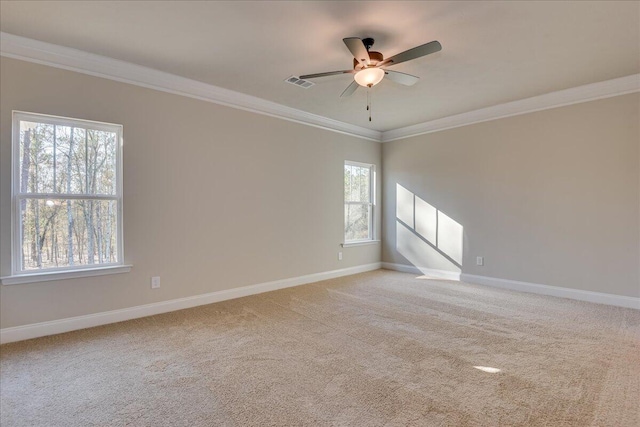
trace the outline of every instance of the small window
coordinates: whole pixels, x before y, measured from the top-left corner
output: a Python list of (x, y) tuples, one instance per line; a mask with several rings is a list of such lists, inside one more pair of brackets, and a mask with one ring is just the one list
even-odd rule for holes
[(123, 261), (122, 217), (122, 126), (110, 124), (28, 113), (13, 112), (13, 214), (12, 218), (13, 234), (12, 260), (14, 274), (77, 270), (122, 265)]
[(345, 242), (354, 242), (372, 240), (374, 239), (373, 230), (373, 217), (375, 172), (374, 165), (348, 161), (346, 161), (344, 167), (345, 227)]

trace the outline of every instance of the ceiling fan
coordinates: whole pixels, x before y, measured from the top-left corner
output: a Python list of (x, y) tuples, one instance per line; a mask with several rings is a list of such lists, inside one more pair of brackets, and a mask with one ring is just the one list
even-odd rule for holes
[(342, 40), (354, 57), (354, 68), (350, 70), (336, 71), (304, 75), (299, 77), (304, 80), (341, 74), (354, 74), (354, 80), (340, 96), (344, 97), (352, 95), (359, 86), (371, 88), (382, 81), (385, 76), (390, 80), (403, 85), (411, 86), (418, 81), (419, 77), (386, 69), (387, 67), (418, 58), (441, 50), (442, 46), (437, 40), (410, 49), (385, 59), (380, 52), (370, 51), (375, 39), (371, 38), (361, 39), (357, 37), (349, 37)]

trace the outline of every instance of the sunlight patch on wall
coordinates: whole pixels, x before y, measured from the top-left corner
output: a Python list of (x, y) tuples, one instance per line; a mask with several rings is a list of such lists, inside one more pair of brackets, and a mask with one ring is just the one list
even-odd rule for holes
[(415, 231), (426, 239), (431, 243), (436, 246), (438, 245), (437, 236), (438, 238), (438, 213), (437, 209), (417, 196), (415, 198)]
[(438, 236), (437, 247), (451, 257), (457, 264), (462, 264), (463, 229), (462, 225), (458, 223), (445, 214), (438, 210), (437, 227), (437, 232)]
[(403, 187), (397, 184), (396, 195), (397, 200), (396, 207), (396, 217), (403, 222), (411, 227), (414, 227), (414, 195)]
[(454, 272), (461, 272), (461, 268), (424, 240), (402, 222), (398, 220), (396, 223), (396, 250), (414, 266), (421, 270), (423, 274), (429, 275), (429, 269), (444, 270)]
[(397, 183), (396, 188), (396, 250), (419, 269), (436, 269), (461, 272), (463, 253), (463, 235), (464, 229), (462, 225), (401, 185)]

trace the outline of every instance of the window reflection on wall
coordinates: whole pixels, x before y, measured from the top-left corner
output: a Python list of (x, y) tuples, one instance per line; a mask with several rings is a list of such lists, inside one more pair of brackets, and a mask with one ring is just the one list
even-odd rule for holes
[(463, 235), (464, 229), (462, 225), (400, 184), (396, 184), (396, 248), (398, 252), (419, 269), (434, 269), (461, 272), (463, 252)]

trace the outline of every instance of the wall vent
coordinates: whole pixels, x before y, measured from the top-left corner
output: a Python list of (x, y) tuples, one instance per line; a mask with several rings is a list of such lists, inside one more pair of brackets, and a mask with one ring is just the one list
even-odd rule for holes
[(301, 79), (295, 76), (290, 76), (289, 78), (285, 79), (285, 82), (301, 87), (307, 89), (315, 84), (311, 82), (306, 80)]

